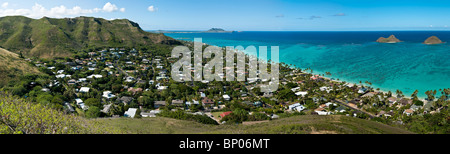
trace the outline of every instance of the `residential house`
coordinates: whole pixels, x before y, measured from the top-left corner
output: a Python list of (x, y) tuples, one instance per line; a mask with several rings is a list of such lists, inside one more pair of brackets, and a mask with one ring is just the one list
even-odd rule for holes
[(132, 82), (136, 79), (134, 77), (130, 76), (126, 77), (125, 83), (126, 82)]
[(128, 87), (128, 92), (130, 92), (134, 95), (139, 92), (142, 92), (144, 90), (141, 88), (136, 88), (130, 87), (129, 89)]
[(190, 106), (193, 105), (199, 105), (199, 101), (193, 100), (191, 101), (186, 101), (186, 105)]
[(121, 103), (128, 104), (134, 99), (131, 97), (125, 96), (121, 96), (123, 97), (117, 99), (116, 102), (117, 103)]
[(363, 94), (367, 92), (369, 90), (367, 89), (368, 88), (362, 87), (358, 89), (358, 93), (361, 94)]
[(231, 99), (229, 95), (225, 94), (224, 96), (223, 94), (223, 99), (227, 101), (229, 101)]
[(389, 97), (388, 100), (388, 102), (392, 104), (397, 102), (397, 98), (395, 97)]
[(95, 78), (102, 78), (102, 75), (98, 74), (93, 74), (87, 77), (88, 79)]
[(89, 87), (81, 87), (79, 91), (79, 92), (84, 93), (88, 93), (90, 89)]
[(160, 110), (152, 110), (149, 112), (141, 112), (141, 116), (144, 117), (156, 117), (156, 114), (160, 113)]
[(182, 100), (172, 100), (172, 101), (171, 105), (178, 106), (184, 106), (184, 104)]
[(294, 110), (298, 111), (299, 112), (305, 109), (305, 107), (299, 103), (296, 103), (288, 106), (289, 110), (293, 111)]
[(328, 115), (332, 113), (330, 112), (328, 112), (323, 108), (320, 107), (314, 110), (318, 115)]
[(70, 112), (75, 112), (75, 111), (72, 107), (68, 102), (64, 102), (64, 105), (68, 108), (66, 109)]
[(54, 77), (58, 78), (65, 78), (67, 76), (64, 74), (59, 74)]
[(165, 106), (166, 104), (166, 102), (164, 101), (155, 101), (154, 103), (154, 107), (157, 108), (162, 107), (160, 106)]
[(213, 100), (208, 98), (209, 97), (204, 97), (202, 100), (203, 106), (209, 105), (212, 106), (214, 105), (214, 101)]
[(411, 104), (412, 104), (412, 100), (411, 99), (403, 98), (399, 101), (399, 105), (404, 106)]
[(114, 98), (116, 96), (114, 95), (113, 95), (111, 91), (104, 91), (102, 97), (104, 97), (108, 99)]
[(125, 111), (124, 115), (125, 117), (129, 117), (134, 118), (137, 110), (137, 108), (130, 108), (126, 111)]
[(100, 111), (104, 113), (109, 113), (110, 109), (112, 104), (107, 104), (109, 105), (103, 105), (104, 108)]
[(68, 81), (68, 85), (72, 85), (76, 84), (76, 80), (74, 79), (72, 79)]
[(408, 116), (412, 115), (414, 111), (411, 109), (407, 109), (402, 113), (405, 114)]
[(295, 95), (304, 97), (305, 96), (309, 93), (306, 91), (299, 91), (301, 92), (296, 92)]

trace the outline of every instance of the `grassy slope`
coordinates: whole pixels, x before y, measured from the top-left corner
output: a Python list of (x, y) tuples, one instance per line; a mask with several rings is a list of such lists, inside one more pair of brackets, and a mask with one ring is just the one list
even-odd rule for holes
[(17, 78), (26, 74), (41, 74), (41, 73), (38, 69), (22, 59), (16, 54), (1, 48), (0, 49), (0, 87), (8, 83), (9, 81), (19, 79)]
[(129, 133), (156, 134), (312, 134), (316, 133), (323, 134), (373, 134), (396, 134), (413, 133), (408, 131), (376, 122), (351, 117), (334, 115), (330, 116), (304, 115), (302, 116), (297, 116), (275, 120), (268, 122), (249, 125), (220, 125), (216, 126), (212, 125), (207, 125), (194, 122), (173, 119), (161, 117), (136, 119), (121, 118), (115, 119), (97, 119), (96, 121), (113, 127)]

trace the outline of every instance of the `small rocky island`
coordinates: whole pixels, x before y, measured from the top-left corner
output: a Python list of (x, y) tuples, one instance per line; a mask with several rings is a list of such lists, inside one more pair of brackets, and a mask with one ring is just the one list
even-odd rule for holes
[(203, 31), (203, 33), (230, 33), (234, 31), (225, 31), (224, 29), (218, 28), (212, 28), (207, 31)]
[(379, 39), (378, 38), (376, 42), (383, 43), (395, 43), (402, 42), (398, 39), (393, 35), (392, 35), (387, 38), (381, 37)]
[(433, 44), (439, 44), (443, 43), (439, 38), (435, 36), (432, 36), (428, 38), (422, 43), (430, 45)]

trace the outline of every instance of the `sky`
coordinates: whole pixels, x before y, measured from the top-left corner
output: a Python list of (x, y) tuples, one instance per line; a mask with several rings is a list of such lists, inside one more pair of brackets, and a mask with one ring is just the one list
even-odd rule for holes
[(56, 18), (87, 16), (99, 17), (111, 20), (125, 18), (138, 23), (145, 30), (205, 30), (215, 27), (227, 30), (246, 31), (357, 31), (412, 30), (450, 30), (450, 1), (444, 0), (318, 0), (23, 0), (19, 1), (7, 0), (0, 0), (0, 16), (21, 15), (37, 19), (44, 16)]

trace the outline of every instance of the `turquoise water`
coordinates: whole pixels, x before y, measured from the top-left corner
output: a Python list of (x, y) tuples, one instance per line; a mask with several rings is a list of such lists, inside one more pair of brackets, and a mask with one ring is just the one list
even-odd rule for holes
[[(326, 74), (323, 72), (329, 72), (333, 75), (326, 77), (338, 78), (343, 81), (352, 83), (356, 83), (368, 81), (372, 83), (374, 88), (379, 88), (384, 91), (392, 91), (394, 94), (397, 89), (402, 90), (405, 96), (410, 96), (415, 89), (419, 90), (419, 97), (426, 98), (425, 91), (430, 90), (437, 90), (440, 97), (439, 89), (450, 88), (450, 44), (447, 43), (438, 45), (426, 45), (421, 43), (427, 38), (432, 35), (437, 35), (443, 42), (450, 41), (450, 32), (439, 32), (435, 31), (425, 32), (415, 32), (402, 31), (400, 32), (250, 32), (228, 33), (168, 33), (167, 35), (176, 39), (191, 40), (195, 37), (201, 37), (203, 43), (221, 46), (236, 46), (241, 45), (245, 47), (250, 45), (259, 46), (279, 46), (280, 52), (280, 61), (294, 65), (299, 68), (312, 68), (315, 74)], [(387, 37), (392, 34), (404, 42), (393, 44), (376, 43), (375, 40), (379, 37)]]

